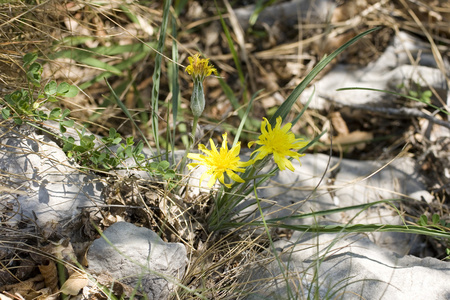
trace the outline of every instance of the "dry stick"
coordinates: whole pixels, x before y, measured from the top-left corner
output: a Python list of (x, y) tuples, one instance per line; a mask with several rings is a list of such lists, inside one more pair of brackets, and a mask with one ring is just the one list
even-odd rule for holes
[(250, 61), (246, 51), (245, 42), (244, 32), (242, 28), (239, 24), (237, 17), (228, 0), (223, 1), (226, 7), (229, 14), (229, 20), (233, 29), (234, 32), (241, 51), (241, 55), (247, 66), (248, 70), (248, 74), (250, 78), (250, 84), (252, 88), (253, 91), (258, 90), (255, 86), (255, 76), (251, 67)]
[(429, 115), (415, 108), (409, 108), (405, 107), (399, 108), (374, 107), (362, 105), (354, 105), (344, 104), (340, 102), (323, 95), (320, 95), (320, 97), (340, 107), (347, 107), (355, 109), (359, 109), (369, 111), (405, 117), (417, 117), (424, 118), (436, 124), (450, 129), (450, 122), (442, 120), (436, 118), (432, 115)]
[(407, 4), (404, 0), (399, 0), (422, 31), (428, 40), (431, 46), (431, 50), (436, 62), (437, 66), (444, 76), (447, 82), (447, 85), (450, 85), (450, 80), (446, 74), (446, 68), (444, 64), (443, 59), (433, 38), (425, 27), (421, 21), (414, 12)]

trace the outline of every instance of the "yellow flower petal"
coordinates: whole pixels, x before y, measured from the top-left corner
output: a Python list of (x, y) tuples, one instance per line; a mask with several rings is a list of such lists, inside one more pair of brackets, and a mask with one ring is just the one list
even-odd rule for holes
[(189, 169), (200, 165), (205, 166), (207, 170), (201, 175), (200, 184), (205, 177), (209, 175), (211, 176), (208, 182), (208, 187), (212, 187), (217, 180), (218, 180), (227, 187), (231, 187), (231, 184), (226, 183), (224, 174), (225, 172), (232, 181), (243, 182), (245, 181), (234, 172), (245, 172), (245, 168), (255, 162), (252, 160), (245, 162), (240, 161), (239, 153), (240, 151), (240, 142), (229, 150), (227, 143), (227, 135), (223, 134), (223, 141), (219, 151), (211, 139), (210, 138), (211, 150), (208, 150), (205, 145), (201, 144), (199, 145), (199, 149), (207, 155), (195, 154), (188, 154), (188, 158), (199, 161), (197, 162), (188, 164)]
[(302, 139), (296, 139), (294, 134), (290, 130), (292, 126), (292, 123), (288, 123), (281, 127), (282, 120), (281, 116), (277, 117), (275, 126), (272, 130), (272, 127), (268, 120), (264, 117), (261, 126), (261, 134), (258, 140), (249, 142), (248, 146), (250, 147), (255, 144), (260, 145), (252, 154), (257, 153), (256, 157), (252, 160), (256, 161), (263, 159), (268, 155), (273, 154), (274, 160), (280, 170), (284, 170), (287, 168), (292, 171), (295, 170), (291, 162), (286, 158), (290, 156), (300, 161), (299, 157), (304, 156), (292, 150), (298, 150), (306, 146), (308, 142)]
[(214, 66), (209, 63), (209, 59), (202, 59), (199, 54), (197, 54), (192, 57), (193, 56), (189, 57), (188, 56), (189, 64), (185, 69), (186, 72), (190, 75), (191, 75), (194, 80), (198, 80), (203, 81), (206, 77), (211, 75), (213, 73), (217, 75), (217, 71), (214, 67)]

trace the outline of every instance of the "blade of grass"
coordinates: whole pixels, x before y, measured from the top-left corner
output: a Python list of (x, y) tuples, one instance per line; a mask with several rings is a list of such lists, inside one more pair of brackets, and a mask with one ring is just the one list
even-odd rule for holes
[(146, 139), (144, 134), (139, 127), (135, 122), (132, 116), (126, 107), (119, 98), (112, 87), (110, 85), (106, 78), (105, 77), (105, 81), (112, 94), (114, 99), (116, 100), (116, 104), (120, 107), (125, 114), (137, 129), (143, 138), (152, 156), (154, 155), (151, 147), (147, 139)]
[(450, 115), (450, 112), (449, 112), (430, 103), (422, 101), (421, 99), (407, 95), (391, 91), (371, 88), (357, 87), (349, 87), (345, 88), (340, 88), (335, 91), (355, 90), (363, 90), (379, 92), (390, 94), (406, 98), (410, 100), (411, 100), (423, 103), (445, 114)]
[[(252, 118), (248, 118), (248, 122), (245, 122), (245, 123), (242, 121), (245, 115), (245, 113), (240, 109), (241, 105), (239, 104), (239, 100), (235, 97), (234, 93), (230, 86), (221, 78), (219, 76), (219, 82), (226, 96), (229, 100), (234, 109), (237, 113), (239, 117), (247, 130), (251, 130), (254, 128), (252, 127), (257, 127), (259, 123), (260, 122), (256, 120)], [(258, 93), (260, 92), (259, 90)]]
[[(51, 59), (62, 58), (70, 58), (76, 60), (89, 57), (100, 56), (110, 56), (119, 55), (127, 53), (134, 53), (142, 51), (144, 47), (141, 43), (134, 43), (136, 44), (120, 45), (102, 46), (85, 49), (77, 48), (55, 52), (55, 53), (49, 56)], [(85, 41), (83, 38), (81, 41)]]
[(234, 46), (233, 40), (226, 24), (221, 13), (219, 8), (218, 8), (216, 0), (214, 0), (218, 14), (219, 14), (221, 24), (227, 40), (227, 42), (235, 64), (241, 84), (245, 89), (246, 87), (245, 81), (245, 77), (244, 75), (239, 57)]
[[(144, 45), (142, 45), (142, 51), (139, 51), (134, 55), (127, 59), (126, 59), (115, 65), (115, 69), (116, 68), (122, 71), (131, 69), (133, 65), (134, 64), (141, 61), (147, 56), (150, 51), (150, 49)], [(105, 78), (108, 78), (114, 75), (113, 73), (109, 72), (103, 72), (92, 79), (83, 83), (83, 84), (79, 85), (79, 88), (83, 90), (87, 88), (93, 84), (102, 80)]]
[[(220, 18), (221, 24), (227, 40), (228, 45), (234, 61), (237, 71), (241, 85), (243, 88), (243, 103), (247, 103), (247, 86), (241, 62), (238, 54), (236, 50), (229, 30), (224, 20), (219, 8), (218, 8), (216, 0), (215, 0), (215, 4)], [(233, 92), (229, 86), (219, 77), (219, 81), (221, 86), (231, 103), (233, 107), (238, 113), (238, 115), (242, 123), (243, 114), (240, 109), (240, 105), (238, 99), (234, 96)], [(249, 119), (250, 123), (245, 124), (247, 130), (251, 130), (252, 125), (255, 125), (253, 119)]]
[(159, 107), (158, 103), (159, 99), (159, 93), (160, 83), (161, 69), (162, 57), (161, 53), (163, 53), (165, 40), (168, 21), (170, 16), (170, 12), (171, 0), (165, 0), (164, 3), (162, 23), (160, 28), (160, 32), (155, 60), (155, 68), (153, 76), (152, 98), (151, 101), (151, 115), (153, 136), (155, 141), (155, 145), (157, 150), (158, 159), (160, 160), (160, 150), (158, 129), (159, 127), (159, 117), (158, 115)]
[(175, 16), (179, 16), (188, 2), (188, 0), (175, 0), (174, 6)]
[(281, 116), (284, 120), (290, 111), (293, 105), (297, 100), (301, 94), (311, 81), (337, 56), (344, 51), (344, 50), (364, 36), (369, 34), (375, 31), (380, 29), (380, 27), (375, 27), (364, 32), (358, 35), (347, 42), (329, 55), (320, 60), (320, 61), (308, 74), (304, 79), (292, 92), (289, 96), (282, 104), (274, 114), (269, 121), (272, 126), (275, 126), (277, 116)]
[(316, 212), (293, 215), (291, 215), (286, 217), (274, 218), (269, 221), (274, 222), (278, 222), (293, 219), (304, 219), (314, 217), (320, 217), (332, 214), (340, 213), (349, 210), (359, 209), (364, 210), (368, 209), (368, 208), (379, 204), (390, 203), (397, 201), (404, 201), (407, 199), (385, 199), (387, 200), (382, 200), (369, 203), (339, 208), (320, 211)]
[(351, 224), (321, 225), (317, 224), (311, 225), (289, 225), (282, 222), (291, 219), (317, 218), (318, 217), (342, 212), (355, 209), (361, 209), (361, 212), (375, 205), (386, 203), (390, 203), (394, 201), (403, 201), (403, 199), (388, 199), (365, 204), (352, 206), (303, 214), (289, 216), (262, 221), (237, 222), (222, 224), (222, 228), (246, 226), (265, 226), (288, 229), (298, 231), (312, 231), (320, 233), (336, 233), (349, 232), (353, 233), (382, 232), (394, 232), (420, 234), (430, 236), (437, 238), (450, 238), (450, 232), (428, 227), (413, 225), (399, 225), (377, 224)]
[(276, 2), (276, 0), (271, 0), (267, 1), (261, 0), (257, 0), (259, 1), (255, 4), (255, 8), (252, 14), (249, 19), (249, 23), (252, 27), (255, 24), (258, 18), (260, 13), (266, 8)]
[(309, 105), (312, 100), (315, 93), (315, 87), (313, 87), (313, 91), (310, 96), (307, 102), (304, 106), (302, 110), (300, 112), (294, 119), (291, 123), (292, 123), (292, 125), (296, 124), (297, 122), (301, 117), (309, 106)]
[(280, 259), (277, 253), (279, 252), (275, 249), (275, 248), (273, 240), (268, 226), (265, 220), (265, 219), (262, 207), (258, 196), (257, 193), (256, 185), (254, 183), (253, 188), (257, 204), (261, 217), (262, 222), (268, 238), (271, 249), (273, 253), (278, 264), (278, 266), (282, 274), (283, 278), (286, 283), (287, 292), (289, 296), (288, 299), (293, 299), (293, 295), (290, 284), (289, 283), (289, 279), (286, 273), (287, 271)]
[(248, 104), (247, 108), (245, 112), (241, 118), (241, 121), (237, 131), (235, 137), (232, 147), (234, 147), (237, 143), (240, 137), (240, 135), (246, 122), (248, 116), (254, 100), (256, 97), (262, 90), (259, 90), (253, 95)]
[[(320, 233), (338, 233), (343, 231), (346, 232), (357, 233), (380, 232), (393, 232), (415, 234), (419, 234), (433, 237), (438, 238), (443, 238), (450, 239), (450, 232), (446, 232), (426, 227), (411, 225), (407, 226), (403, 225), (395, 225), (373, 224), (352, 224), (348, 225), (314, 225), (314, 230)], [(268, 221), (266, 221), (269, 227), (283, 228), (298, 231), (303, 231), (312, 230), (311, 225), (299, 225), (277, 224), (273, 224)], [(251, 225), (263, 226), (262, 221)]]
[[(175, 145), (176, 124), (178, 115), (179, 97), (180, 90), (179, 85), (178, 73), (179, 69), (178, 62), (178, 48), (176, 40), (177, 38), (177, 29), (175, 19), (173, 16), (172, 21), (172, 58), (173, 62), (171, 64), (171, 78), (172, 104), (172, 116), (173, 122), (172, 127), (173, 125), (172, 133), (170, 139), (172, 154), (172, 163), (176, 162), (175, 161), (174, 153)], [(168, 136), (170, 133), (170, 129), (168, 129), (167, 132)], [(169, 122), (166, 123), (169, 124)]]

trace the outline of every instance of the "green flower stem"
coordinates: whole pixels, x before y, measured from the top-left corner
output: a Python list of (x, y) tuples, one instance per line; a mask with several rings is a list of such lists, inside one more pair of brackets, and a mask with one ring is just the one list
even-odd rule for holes
[(198, 116), (194, 116), (194, 119), (191, 134), (192, 138), (192, 144), (191, 141), (190, 143), (191, 139), (188, 138), (188, 145), (186, 148), (186, 150), (181, 162), (180, 167), (180, 172), (183, 173), (186, 165), (187, 155), (191, 152), (192, 148), (192, 147), (195, 143), (195, 135), (198, 122), (199, 118)]
[(258, 170), (251, 164), (251, 168), (247, 177), (243, 178), (246, 181), (242, 183), (235, 183), (240, 188), (236, 191), (232, 190), (237, 188), (235, 187), (228, 188), (222, 187), (225, 189), (220, 193), (218, 193), (213, 210), (208, 223), (213, 230), (219, 230), (222, 224), (229, 222), (230, 217), (234, 214), (233, 210), (246, 196), (241, 196), (248, 187), (250, 182), (255, 179), (254, 173)]
[[(211, 215), (208, 223), (212, 230), (220, 230), (223, 224), (229, 224), (233, 215), (235, 214), (234, 208), (242, 202), (250, 192), (250, 191), (257, 187), (267, 179), (275, 174), (279, 170), (277, 166), (271, 171), (267, 173), (258, 175), (259, 171), (267, 164), (271, 157), (268, 156), (263, 159), (258, 161), (254, 164), (252, 164), (250, 169), (245, 174), (244, 183), (235, 183), (235, 186), (229, 189), (225, 189), (216, 195), (214, 210)], [(252, 181), (257, 182), (249, 190), (249, 185)]]

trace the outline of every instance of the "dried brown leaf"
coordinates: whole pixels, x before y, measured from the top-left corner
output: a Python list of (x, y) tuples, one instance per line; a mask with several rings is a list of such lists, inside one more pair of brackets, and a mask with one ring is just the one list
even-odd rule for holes
[(78, 272), (74, 272), (64, 283), (61, 288), (60, 291), (65, 294), (74, 296), (78, 294), (82, 288), (84, 288), (88, 283), (88, 278), (86, 274)]
[(44, 278), (45, 283), (46, 287), (51, 288), (52, 292), (56, 292), (58, 289), (58, 274), (56, 265), (54, 261), (49, 260), (48, 259), (47, 264), (43, 264), (38, 266), (41, 273)]
[(38, 275), (25, 281), (22, 281), (16, 284), (6, 285), (2, 287), (4, 293), (8, 293), (10, 295), (20, 295), (20, 297), (15, 299), (20, 299), (24, 297), (27, 299), (33, 299), (41, 294), (37, 292), (43, 285), (42, 280), (43, 282), (43, 275)]
[(349, 145), (354, 144), (354, 148), (355, 147), (360, 150), (365, 148), (366, 144), (365, 142), (373, 139), (373, 133), (371, 132), (359, 131), (358, 130), (350, 133), (346, 135), (338, 135), (337, 137), (333, 138), (333, 143), (337, 145), (339, 144), (344, 145)]
[(43, 288), (38, 291), (41, 295), (33, 299), (34, 300), (55, 300), (59, 298), (59, 293), (56, 293), (52, 292), (51, 288)]
[(341, 113), (337, 111), (330, 113), (330, 116), (333, 127), (338, 134), (339, 135), (347, 135), (349, 134), (349, 130), (345, 121), (342, 117)]

